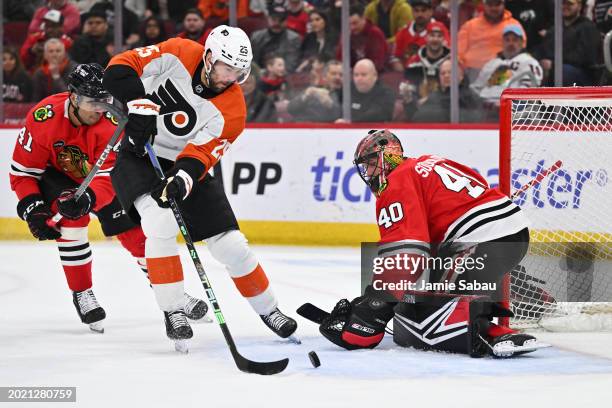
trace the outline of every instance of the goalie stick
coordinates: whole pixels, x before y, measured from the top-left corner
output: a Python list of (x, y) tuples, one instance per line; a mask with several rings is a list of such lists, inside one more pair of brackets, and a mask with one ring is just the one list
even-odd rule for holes
[[(178, 226), (187, 246), (191, 258), (194, 264), (208, 299), (213, 308), (218, 323), (236, 365), (242, 372), (253, 373), (263, 375), (270, 375), (282, 372), (288, 365), (289, 359), (285, 358), (281, 360), (269, 362), (258, 362), (247, 359), (238, 352), (236, 345), (230, 332), (218, 302), (198, 254), (189, 233), (185, 222), (175, 199), (169, 199), (169, 203)], [(157, 157), (150, 143), (146, 143), (145, 147), (157, 175), (161, 181), (165, 180), (165, 176)]]
[[(114, 132), (100, 156), (86, 177), (80, 185), (74, 195), (75, 200), (78, 201), (78, 200), (89, 186), (101, 167), (103, 165), (111, 151), (115, 146), (120, 135), (124, 129), (127, 122), (127, 116), (118, 108), (112, 104), (101, 102), (91, 102), (92, 105), (97, 105), (117, 118), (118, 122), (117, 126)], [(57, 213), (46, 222), (49, 227), (56, 228), (63, 217), (60, 213)]]

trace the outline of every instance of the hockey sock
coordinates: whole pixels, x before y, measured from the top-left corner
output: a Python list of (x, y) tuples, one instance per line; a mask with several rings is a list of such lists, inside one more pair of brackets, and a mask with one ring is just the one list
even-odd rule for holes
[(57, 243), (61, 262), (69, 288), (74, 292), (80, 292), (92, 287), (92, 254), (87, 236), (87, 226), (83, 227), (61, 227), (62, 237), (57, 240)]
[(146, 258), (146, 263), (148, 267), (148, 273), (149, 279), (155, 294), (156, 299), (161, 310), (166, 311), (175, 311), (184, 307), (184, 286), (182, 264), (178, 255), (172, 256)]
[(239, 230), (232, 230), (215, 236), (207, 240), (208, 247), (213, 257), (226, 266), (230, 276), (234, 282), (238, 290), (256, 312), (260, 315), (267, 315), (277, 308), (277, 300), (272, 290), (266, 275), (249, 246), (245, 236)]
[(139, 267), (144, 273), (148, 280), (149, 279), (145, 255), (145, 246), (146, 238), (140, 226), (137, 226), (116, 236), (122, 245), (130, 254), (136, 258)]

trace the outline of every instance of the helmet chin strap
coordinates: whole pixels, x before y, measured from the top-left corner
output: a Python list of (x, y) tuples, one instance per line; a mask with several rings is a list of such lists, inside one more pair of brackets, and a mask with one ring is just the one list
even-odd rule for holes
[(80, 125), (84, 125), (85, 123), (85, 122), (79, 114), (79, 110), (78, 106), (72, 103), (72, 99), (70, 97), (69, 100), (69, 104), (73, 109), (73, 113), (80, 123)]

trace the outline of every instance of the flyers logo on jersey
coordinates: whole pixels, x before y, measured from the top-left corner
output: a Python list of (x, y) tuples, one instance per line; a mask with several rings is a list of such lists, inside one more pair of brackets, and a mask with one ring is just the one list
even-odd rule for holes
[(82, 152), (78, 146), (72, 145), (65, 145), (57, 154), (57, 164), (64, 172), (75, 178), (85, 178), (90, 171), (91, 166), (88, 162), (88, 155)]
[(171, 134), (178, 136), (186, 136), (193, 130), (196, 124), (197, 118), (196, 112), (169, 78), (163, 85), (160, 85), (157, 91), (146, 97), (161, 106), (160, 113), (163, 117), (163, 121), (166, 128)]
[(52, 105), (48, 104), (35, 110), (33, 113), (34, 120), (37, 122), (42, 122), (54, 116), (54, 113), (52, 109)]

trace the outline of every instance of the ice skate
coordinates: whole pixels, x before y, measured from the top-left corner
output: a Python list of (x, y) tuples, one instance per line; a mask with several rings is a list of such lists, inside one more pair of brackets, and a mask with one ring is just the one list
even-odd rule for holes
[(104, 309), (100, 306), (91, 288), (84, 291), (78, 292), (73, 292), (73, 303), (82, 322), (89, 325), (90, 330), (99, 333), (104, 333), (104, 328), (102, 322), (106, 316)]
[(193, 338), (193, 332), (187, 320), (184, 310), (180, 309), (179, 310), (170, 312), (164, 312), (164, 317), (166, 328), (166, 333), (169, 339), (173, 340), (175, 343), (175, 350), (182, 353), (188, 353), (188, 341), (186, 340)]
[(287, 338), (294, 343), (301, 344), (301, 341), (293, 334), (297, 328), (297, 324), (295, 320), (285, 315), (276, 307), (269, 315), (260, 315), (263, 322), (277, 335), (282, 338)]
[(489, 341), (482, 339), (487, 345), (493, 357), (502, 358), (509, 358), (535, 351), (542, 348), (551, 347), (551, 344), (541, 343), (532, 335), (517, 332), (511, 329), (495, 325), (492, 325), (489, 330)]

